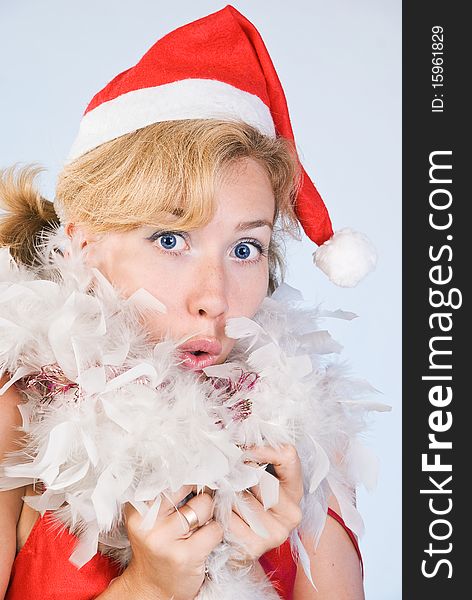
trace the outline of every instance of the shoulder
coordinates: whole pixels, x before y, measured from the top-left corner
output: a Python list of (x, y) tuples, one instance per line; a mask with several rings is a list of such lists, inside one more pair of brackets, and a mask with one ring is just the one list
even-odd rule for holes
[[(0, 599), (5, 592), (8, 584), (11, 569), (16, 553), (16, 529), (23, 502), (24, 488), (22, 487), (14, 490), (0, 491), (0, 536), (2, 540), (0, 547)], [(17, 406), (22, 402), (22, 395), (13, 384), (0, 398), (0, 462), (9, 453), (19, 448), (22, 438), (22, 433), (19, 429), (22, 423), (21, 415)], [(0, 380), (0, 389), (8, 380), (8, 375), (4, 375)]]
[[(298, 566), (293, 599), (329, 600), (333, 598), (340, 600), (364, 600), (362, 569), (356, 549), (345, 527), (336, 519), (328, 516), (324, 529), (317, 547), (315, 548), (310, 536), (301, 534), (301, 539), (310, 559), (312, 578), (319, 592), (315, 591), (305, 575), (302, 566)], [(339, 505), (332, 495), (329, 501), (330, 510), (340, 515)]]

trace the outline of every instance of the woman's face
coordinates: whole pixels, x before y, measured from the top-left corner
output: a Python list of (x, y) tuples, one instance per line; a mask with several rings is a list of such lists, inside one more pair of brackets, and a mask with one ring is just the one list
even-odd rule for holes
[[(223, 363), (234, 345), (234, 340), (225, 336), (225, 323), (228, 318), (239, 316), (253, 317), (267, 293), (269, 276), (268, 261), (268, 249), (271, 237), (275, 203), (273, 191), (268, 177), (262, 166), (252, 159), (241, 159), (236, 166), (231, 167), (216, 193), (216, 211), (212, 220), (205, 226), (185, 232), (175, 232), (146, 226), (124, 233), (110, 233), (97, 237), (89, 236), (81, 229), (82, 245), (87, 244), (87, 259), (89, 264), (96, 267), (127, 297), (143, 287), (165, 306), (166, 313), (148, 313), (145, 324), (152, 338), (157, 341), (165, 336), (177, 341), (184, 337), (191, 339), (180, 347), (186, 368), (199, 370), (211, 364)], [(67, 231), (73, 235), (74, 227), (70, 225)]]

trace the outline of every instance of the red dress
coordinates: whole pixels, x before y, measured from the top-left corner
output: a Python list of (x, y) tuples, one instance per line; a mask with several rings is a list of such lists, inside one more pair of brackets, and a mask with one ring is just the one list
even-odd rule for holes
[[(57, 522), (48, 512), (36, 521), (23, 547), (17, 555), (13, 564), (10, 581), (5, 600), (91, 600), (104, 591), (108, 586), (111, 580), (120, 574), (120, 569), (111, 559), (98, 553), (81, 569), (77, 569), (68, 559), (76, 544), (76, 537), (66, 530), (58, 528)], [(281, 546), (266, 553), (260, 559), (260, 563), (280, 596), (285, 600), (292, 600), (294, 583), (297, 569), (291, 554), (290, 544), (287, 539)], [(360, 557), (356, 538), (338, 515), (329, 509), (329, 514), (339, 521), (350, 535)]]

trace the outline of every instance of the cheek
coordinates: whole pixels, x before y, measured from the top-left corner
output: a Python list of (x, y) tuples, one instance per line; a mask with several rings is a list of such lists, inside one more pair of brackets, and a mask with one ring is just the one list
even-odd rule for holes
[(133, 248), (126, 248), (122, 251), (116, 250), (108, 255), (106, 259), (94, 260), (93, 266), (97, 266), (104, 275), (120, 292), (123, 297), (128, 298), (142, 287), (165, 306), (166, 312), (162, 314), (155, 312), (144, 313), (142, 320), (145, 328), (156, 341), (161, 338), (172, 329), (172, 325), (175, 320), (175, 314), (178, 310), (175, 302), (183, 296), (182, 277), (175, 277), (175, 268), (163, 261), (156, 260), (155, 255), (148, 256), (146, 252), (142, 252), (138, 255), (132, 252)]
[(140, 288), (145, 289), (166, 306), (169, 311), (182, 292), (182, 277), (176, 277), (175, 267), (168, 261), (156, 260), (154, 255), (149, 256), (144, 252), (139, 255), (120, 255), (109, 271), (114, 283), (118, 284), (124, 296), (128, 297)]
[(172, 278), (168, 278), (166, 273), (154, 271), (151, 275), (148, 270), (144, 270), (143, 277), (134, 276), (133, 281), (133, 286), (134, 290), (143, 288), (165, 306), (165, 313), (152, 312), (146, 313), (143, 319), (145, 329), (150, 335), (152, 340), (156, 342), (161, 340), (166, 336), (174, 337), (182, 333), (179, 328), (183, 311), (182, 304), (182, 299), (184, 296), (184, 290), (182, 287), (182, 282), (180, 278), (175, 278), (175, 271)]
[(243, 266), (239, 265), (236, 273), (232, 273), (229, 297), (230, 314), (252, 318), (259, 308), (263, 300), (267, 296), (269, 278), (267, 262), (265, 261), (256, 268), (249, 266)]

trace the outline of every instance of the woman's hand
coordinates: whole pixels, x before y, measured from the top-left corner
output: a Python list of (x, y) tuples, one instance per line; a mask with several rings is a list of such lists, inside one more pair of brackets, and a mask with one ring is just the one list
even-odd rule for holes
[(251, 561), (256, 560), (266, 552), (281, 545), (288, 537), (291, 531), (300, 524), (302, 517), (300, 502), (303, 496), (303, 484), (300, 460), (294, 445), (285, 445), (278, 449), (267, 447), (252, 447), (249, 451), (252, 459), (259, 463), (271, 463), (274, 467), (276, 476), (279, 480), (279, 502), (266, 511), (263, 506), (259, 486), (254, 486), (248, 491), (243, 493), (243, 499), (254, 512), (258, 520), (268, 533), (270, 537), (265, 538), (258, 535), (250, 528), (236, 507), (233, 507), (230, 526), (231, 533), (244, 548), (245, 554), (241, 555), (241, 561)]
[(204, 580), (205, 574), (205, 562), (209, 554), (223, 540), (223, 529), (213, 518), (213, 499), (208, 493), (202, 493), (192, 498), (185, 504), (197, 514), (200, 527), (190, 533), (188, 522), (184, 516), (175, 510), (175, 506), (193, 490), (190, 486), (185, 486), (171, 497), (172, 502), (163, 498), (154, 527), (150, 531), (140, 528), (142, 521), (140, 514), (128, 504), (125, 511), (127, 531), (132, 550), (132, 558), (129, 565), (123, 575), (129, 590), (133, 592), (133, 598), (152, 598), (182, 600), (190, 600), (196, 596)]

